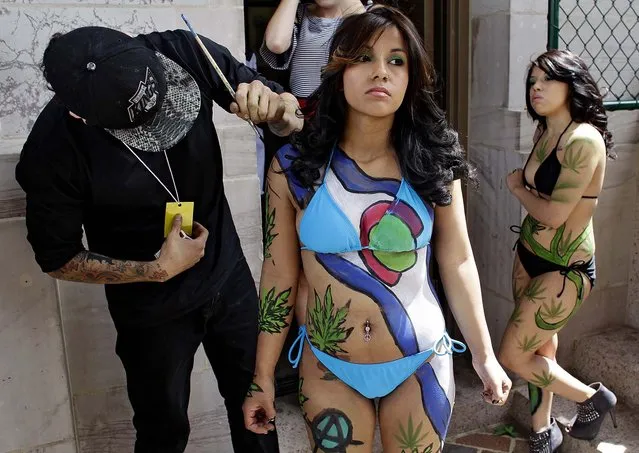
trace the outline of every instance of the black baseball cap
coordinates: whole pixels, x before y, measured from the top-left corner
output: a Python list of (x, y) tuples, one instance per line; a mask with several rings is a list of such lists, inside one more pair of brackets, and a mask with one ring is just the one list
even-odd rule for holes
[(83, 27), (71, 31), (52, 40), (44, 54), (43, 61), (45, 77), (60, 100), (70, 111), (86, 120), (87, 124), (101, 127), (130, 147), (145, 151), (156, 152), (167, 150), (176, 144), (188, 133), (199, 113), (201, 105), (200, 91), (193, 77), (179, 65), (160, 53), (145, 46), (142, 41), (119, 31), (102, 27)]

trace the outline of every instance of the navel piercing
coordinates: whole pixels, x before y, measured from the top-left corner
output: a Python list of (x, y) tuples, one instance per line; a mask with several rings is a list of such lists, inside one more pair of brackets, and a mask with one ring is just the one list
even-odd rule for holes
[(369, 342), (371, 338), (371, 330), (370, 323), (367, 319), (365, 322), (364, 329), (364, 340), (365, 342)]

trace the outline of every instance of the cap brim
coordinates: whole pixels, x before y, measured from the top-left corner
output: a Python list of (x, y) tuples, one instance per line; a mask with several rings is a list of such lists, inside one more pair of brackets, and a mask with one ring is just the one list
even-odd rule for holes
[(171, 148), (184, 138), (191, 128), (200, 111), (201, 99), (199, 87), (191, 75), (179, 65), (160, 53), (155, 52), (165, 69), (166, 84), (167, 90), (164, 99), (160, 108), (153, 118), (140, 126), (134, 128), (120, 129), (105, 129), (112, 135), (132, 148), (149, 152), (161, 152)]

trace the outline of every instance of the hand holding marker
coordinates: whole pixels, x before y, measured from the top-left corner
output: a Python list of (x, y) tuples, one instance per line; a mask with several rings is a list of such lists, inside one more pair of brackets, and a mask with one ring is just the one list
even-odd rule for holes
[[(182, 13), (181, 16), (186, 25), (189, 29), (204, 54), (213, 67), (217, 74), (234, 100), (236, 96), (235, 91), (232, 87), (213, 58), (210, 53), (201, 40), (189, 21)], [(259, 130), (249, 118), (248, 122), (254, 130), (258, 137), (263, 140), (263, 138)]]

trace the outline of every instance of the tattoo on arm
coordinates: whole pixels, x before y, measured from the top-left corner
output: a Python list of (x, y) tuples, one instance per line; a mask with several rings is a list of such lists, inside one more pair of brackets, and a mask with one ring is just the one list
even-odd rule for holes
[(572, 171), (577, 174), (580, 174), (580, 171), (586, 166), (586, 162), (588, 159), (588, 155), (584, 152), (583, 145), (576, 149), (577, 144), (573, 143), (566, 147), (564, 158), (562, 163), (562, 167)]
[(272, 258), (270, 248), (275, 238), (279, 234), (273, 232), (275, 225), (276, 208), (270, 209), (270, 195), (268, 190), (265, 195), (265, 203), (266, 217), (265, 221), (264, 244), (264, 259)]
[(580, 184), (573, 182), (563, 181), (565, 182), (558, 182), (555, 186), (551, 195), (550, 200), (563, 203), (569, 203), (573, 201), (570, 197), (566, 196), (565, 192), (561, 191), (576, 189), (581, 188)]
[(63, 280), (99, 284), (114, 284), (140, 282), (162, 282), (169, 276), (156, 262), (145, 262), (114, 259), (88, 251), (83, 251), (78, 254), (60, 269), (49, 273), (52, 277)]
[(283, 329), (289, 326), (287, 319), (292, 309), (292, 305), (288, 301), (292, 288), (289, 288), (277, 294), (275, 292), (275, 286), (262, 296), (260, 303), (258, 316), (259, 330), (266, 333), (277, 334), (281, 333)]

